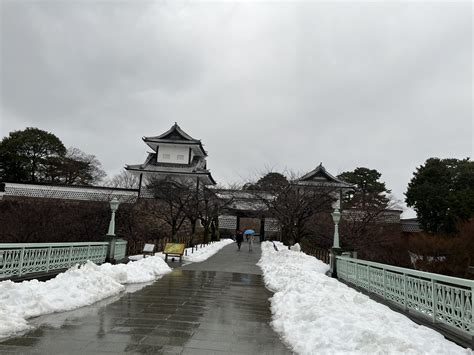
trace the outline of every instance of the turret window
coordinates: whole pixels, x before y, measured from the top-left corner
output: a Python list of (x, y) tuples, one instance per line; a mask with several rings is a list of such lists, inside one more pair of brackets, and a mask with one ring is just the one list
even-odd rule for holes
[(162, 158), (168, 160), (170, 159), (170, 154), (162, 154)]
[(177, 160), (179, 160), (183, 161), (184, 159), (184, 155), (180, 154), (177, 155)]

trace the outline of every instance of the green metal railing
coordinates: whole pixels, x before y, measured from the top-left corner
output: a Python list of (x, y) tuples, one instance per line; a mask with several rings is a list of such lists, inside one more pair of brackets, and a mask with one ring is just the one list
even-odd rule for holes
[[(17, 276), (19, 277), (31, 273), (48, 272), (53, 270), (64, 269), (79, 263), (83, 263), (89, 260), (99, 265), (104, 262), (107, 254), (108, 242), (95, 242), (91, 243), (83, 242), (75, 243), (16, 243), (0, 244), (0, 279), (3, 279)], [(120, 245), (118, 253), (124, 253), (122, 245)]]
[(120, 240), (116, 240), (115, 244), (114, 255), (114, 259), (117, 261), (125, 259), (127, 246), (127, 241), (119, 239)]
[(474, 338), (474, 281), (466, 279), (452, 277), (398, 267), (341, 256), (337, 256), (337, 277), (377, 295), (395, 304), (409, 312), (413, 311), (428, 317), (432, 323), (440, 323), (459, 334), (470, 339)]

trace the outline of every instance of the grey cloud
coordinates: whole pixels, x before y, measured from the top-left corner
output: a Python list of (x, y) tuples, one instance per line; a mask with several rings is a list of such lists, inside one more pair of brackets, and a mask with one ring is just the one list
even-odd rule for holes
[(98, 3), (86, 2), (64, 3), (54, 2), (5, 2), (2, 7), (2, 103), (8, 109), (23, 115), (34, 115), (46, 119), (62, 118), (66, 115), (81, 111), (83, 107), (127, 93), (151, 90), (178, 91), (198, 79), (201, 71), (200, 59), (191, 49), (189, 39), (179, 34), (171, 38), (165, 35), (166, 28), (144, 21), (151, 5), (143, 6), (124, 3), (117, 6), (111, 2)]
[(295, 2), (110, 2), (2, 1), (1, 105), (3, 133), (30, 125), (53, 131), (68, 144), (97, 155), (109, 173), (117, 172), (125, 163), (139, 163), (145, 158), (146, 147), (139, 137), (162, 133), (176, 120), (191, 135), (202, 139), (210, 154), (208, 165), (219, 182), (235, 181), (270, 167), (305, 172), (322, 161), (334, 174), (360, 166), (377, 168), (397, 197), (401, 199), (414, 168), (430, 156), (463, 157), (472, 154), (472, 6), (470, 2), (391, 2), (387, 3)]

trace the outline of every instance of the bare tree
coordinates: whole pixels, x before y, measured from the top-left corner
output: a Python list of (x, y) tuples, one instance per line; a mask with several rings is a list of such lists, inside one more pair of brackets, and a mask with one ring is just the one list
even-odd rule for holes
[(139, 187), (139, 180), (137, 176), (133, 174), (126, 170), (123, 170), (112, 178), (105, 182), (105, 186), (117, 188), (122, 188), (135, 189)]
[(189, 207), (188, 206), (193, 202), (194, 194), (194, 190), (190, 186), (188, 181), (169, 178), (161, 179), (154, 178), (150, 180), (147, 187), (159, 204), (158, 208), (154, 208), (151, 212), (168, 224), (171, 229), (171, 234), (173, 241), (177, 241), (177, 234), (187, 217), (186, 211)]
[(48, 163), (45, 169), (45, 174), (48, 180), (52, 182), (61, 183), (71, 185), (88, 185), (99, 182), (107, 175), (103, 170), (100, 162), (95, 155), (87, 154), (83, 152), (78, 148), (70, 147), (64, 155), (59, 156), (55, 156), (48, 158)]
[(198, 215), (204, 230), (204, 240), (205, 242), (209, 241), (209, 237), (211, 233), (211, 240), (218, 240), (219, 224), (218, 218), (221, 211), (226, 207), (232, 204), (234, 200), (232, 196), (225, 198), (218, 196), (218, 189), (211, 189), (204, 187), (200, 193)]
[(218, 217), (222, 209), (232, 203), (233, 198), (228, 198), (224, 199), (219, 197), (217, 193), (218, 189), (213, 189), (206, 186), (199, 186), (197, 183), (193, 193), (192, 188), (188, 203), (184, 207), (184, 212), (191, 224), (191, 237), (190, 242), (193, 243), (196, 232), (196, 224), (198, 220), (203, 227), (204, 233), (203, 237), (206, 244), (211, 233), (211, 240), (217, 240), (218, 236), (219, 226)]
[(252, 191), (260, 199), (267, 208), (269, 213), (279, 222), (281, 231), (282, 241), (288, 244), (299, 243), (308, 237), (314, 235), (314, 216), (322, 212), (329, 214), (331, 210), (331, 206), (336, 199), (337, 191), (333, 186), (322, 186), (300, 185), (294, 173), (286, 180), (278, 179), (276, 184), (266, 184), (266, 191)]
[(183, 211), (185, 216), (190, 223), (191, 227), (191, 235), (189, 241), (190, 245), (194, 245), (195, 238), (196, 234), (196, 226), (199, 219), (199, 214), (201, 194), (200, 190), (201, 188), (199, 184), (199, 180), (196, 180), (196, 185), (192, 186), (191, 182), (188, 181), (187, 186), (189, 197), (186, 204), (183, 205)]

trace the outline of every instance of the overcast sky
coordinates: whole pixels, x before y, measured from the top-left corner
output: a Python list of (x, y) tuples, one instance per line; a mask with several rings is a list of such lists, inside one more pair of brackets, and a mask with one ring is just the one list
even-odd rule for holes
[(379, 170), (396, 198), (401, 199), (414, 170), (429, 157), (467, 157), (473, 153), (472, 80), (472, 2), (274, 2), (78, 1), (1, 1), (1, 131), (2, 138), (11, 131), (33, 126), (55, 133), (66, 144), (97, 156), (110, 176), (120, 172), (124, 165), (142, 163), (148, 150), (141, 137), (164, 133), (175, 121), (190, 135), (201, 140), (208, 151), (208, 166), (218, 183), (240, 182), (268, 169), (308, 172), (322, 162), (331, 173), (336, 174), (362, 166)]

